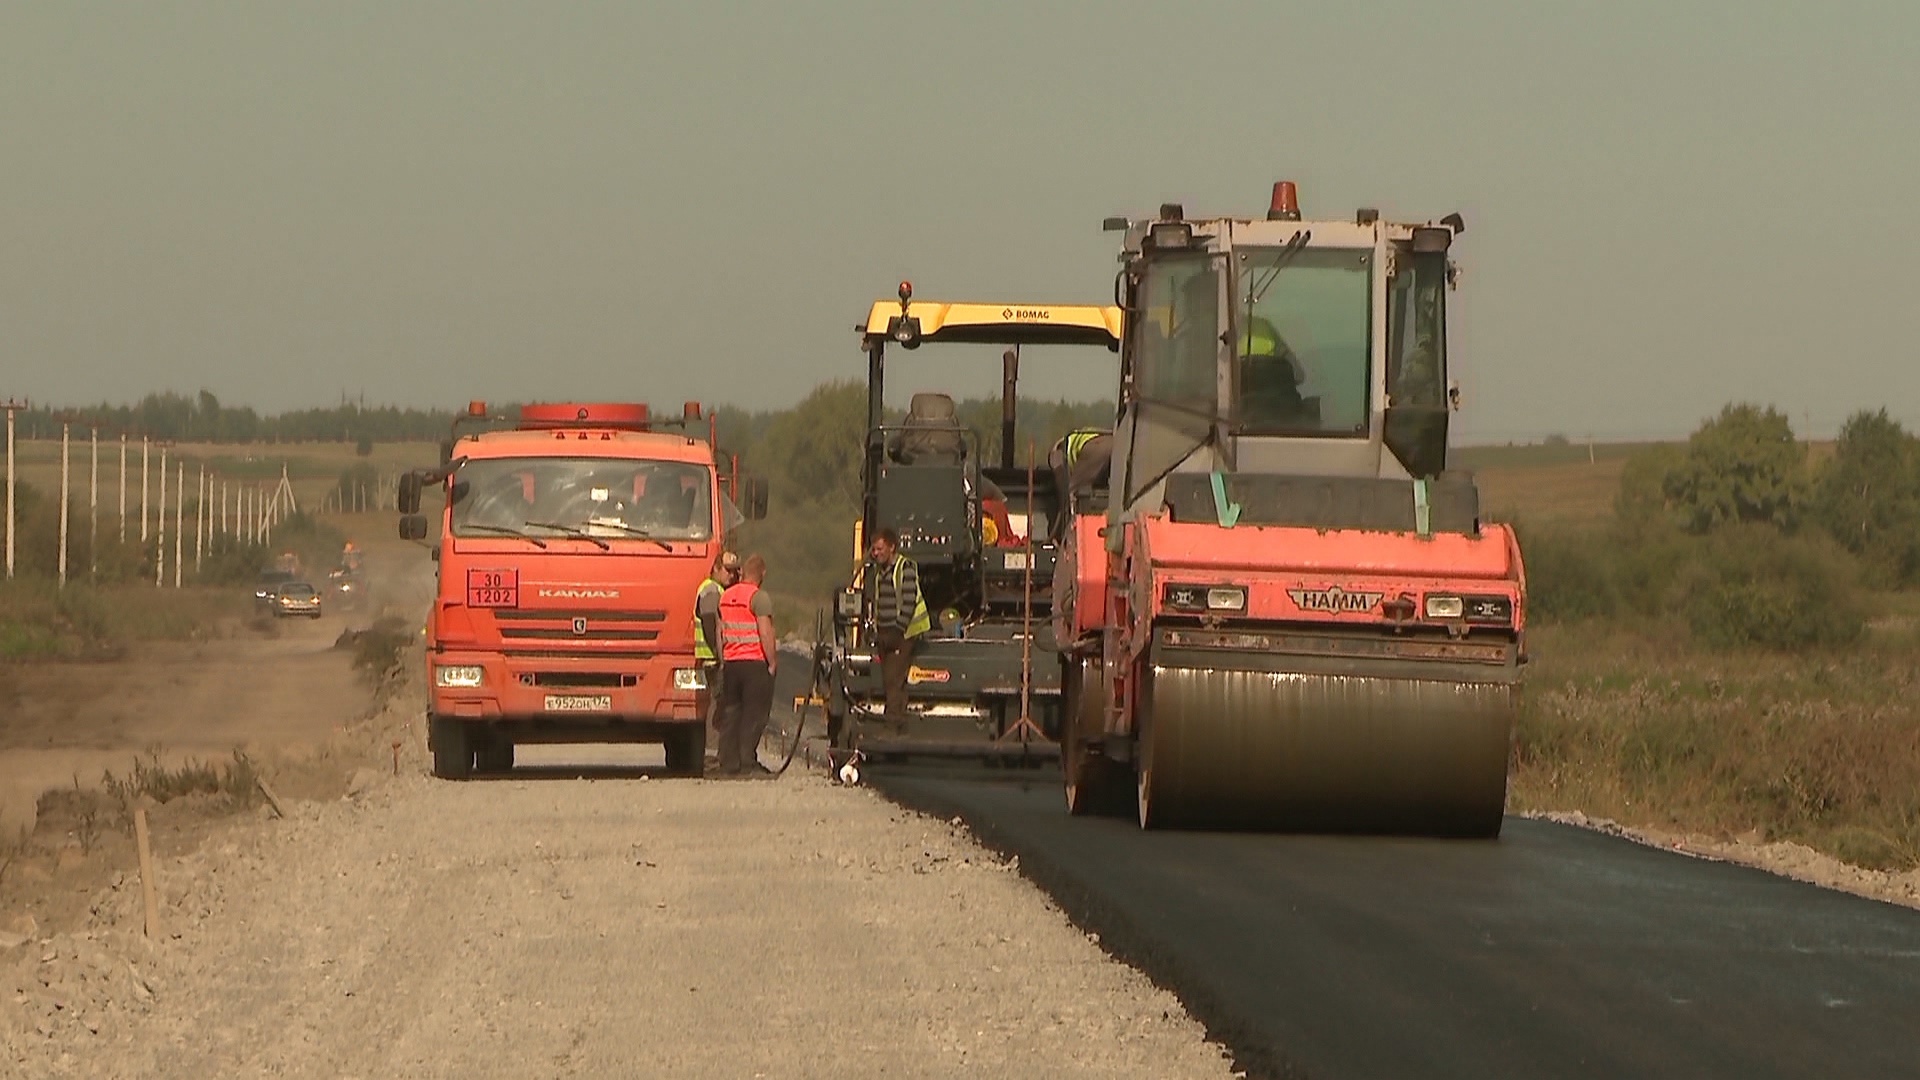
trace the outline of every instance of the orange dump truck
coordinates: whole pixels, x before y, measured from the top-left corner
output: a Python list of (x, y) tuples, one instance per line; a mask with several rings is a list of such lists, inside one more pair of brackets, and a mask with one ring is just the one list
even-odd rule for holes
[[(693, 598), (732, 529), (746, 519), (733, 495), (743, 485), (734, 470), (720, 470), (711, 417), (689, 402), (680, 416), (662, 423), (642, 404), (549, 404), (524, 406), (514, 422), (491, 416), (476, 402), (457, 425), (440, 469), (404, 476), (400, 488), (401, 537), (425, 541), (430, 530), (421, 505), (430, 484), (444, 495), (437, 540), (438, 588), (426, 626), (430, 745), (436, 775), (452, 779), (511, 767), (518, 743), (649, 742), (664, 744), (668, 769), (697, 776), (703, 768), (706, 727), (698, 708), (705, 689), (694, 651)], [(764, 515), (765, 490), (750, 482), (747, 514)]]

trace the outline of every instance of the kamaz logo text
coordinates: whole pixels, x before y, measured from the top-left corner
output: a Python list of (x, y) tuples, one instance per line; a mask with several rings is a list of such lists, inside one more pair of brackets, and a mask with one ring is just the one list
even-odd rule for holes
[(576, 589), (566, 588), (557, 589), (540, 588), (537, 593), (539, 598), (572, 599), (617, 599), (620, 595), (619, 590)]
[(1380, 603), (1384, 594), (1379, 592), (1345, 591), (1336, 585), (1321, 589), (1288, 589), (1289, 596), (1300, 610), (1310, 612), (1337, 613), (1354, 613), (1370, 611)]

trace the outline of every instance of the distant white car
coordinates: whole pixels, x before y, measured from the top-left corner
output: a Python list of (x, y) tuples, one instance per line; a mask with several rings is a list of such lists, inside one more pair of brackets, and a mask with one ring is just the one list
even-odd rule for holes
[(304, 582), (288, 582), (278, 588), (274, 597), (274, 613), (276, 617), (303, 615), (313, 618), (320, 618), (322, 613), (322, 597), (311, 584)]

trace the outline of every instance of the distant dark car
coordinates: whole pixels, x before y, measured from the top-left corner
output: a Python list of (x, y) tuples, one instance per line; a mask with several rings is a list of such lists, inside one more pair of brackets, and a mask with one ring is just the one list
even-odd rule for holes
[(303, 615), (318, 619), (322, 613), (322, 598), (314, 586), (306, 582), (288, 582), (279, 586), (274, 597), (274, 613), (276, 617)]
[(257, 580), (254, 592), (255, 608), (258, 612), (267, 612), (274, 608), (277, 591), (283, 585), (293, 580), (293, 574), (280, 570), (266, 570), (261, 572)]

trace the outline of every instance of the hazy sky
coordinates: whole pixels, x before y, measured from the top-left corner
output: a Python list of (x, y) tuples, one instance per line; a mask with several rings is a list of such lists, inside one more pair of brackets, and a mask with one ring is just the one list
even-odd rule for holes
[[(1105, 302), (1116, 248), (1099, 219), (1180, 199), (1191, 211), (1259, 215), (1273, 179), (1297, 179), (1307, 214), (1345, 217), (1362, 204), (1406, 220), (1463, 211), (1460, 365), (1469, 437), (1679, 435), (1731, 397), (1779, 404), (1818, 433), (1865, 405), (1920, 425), (1920, 361), (1904, 300), (1920, 238), (1920, 2), (1558, 3), (1010, 2), (660, 3), (0, 3), (0, 394), (71, 403), (201, 388), (267, 409), (327, 403), (345, 392), (406, 404), (456, 404), (472, 397), (790, 403), (818, 381), (861, 373), (852, 325), (903, 276), (925, 297)], [(1033, 393), (1106, 396), (1110, 358), (1027, 365)], [(991, 353), (963, 380), (919, 352), (916, 381), (984, 392), (998, 379)]]

